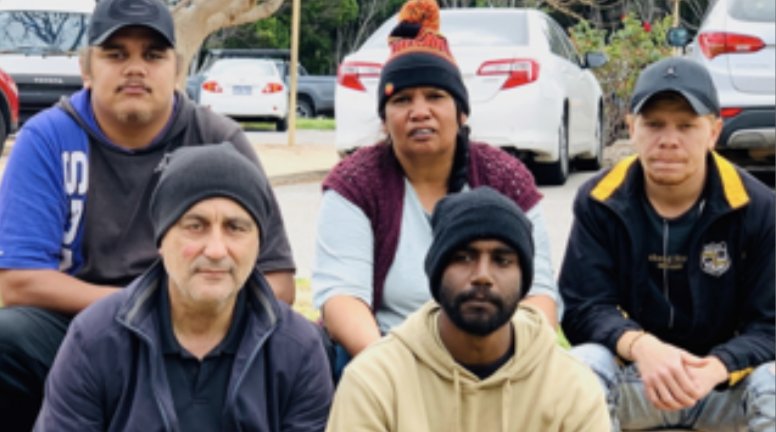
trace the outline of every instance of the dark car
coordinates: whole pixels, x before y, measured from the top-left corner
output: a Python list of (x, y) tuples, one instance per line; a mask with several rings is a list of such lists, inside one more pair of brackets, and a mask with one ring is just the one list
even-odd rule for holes
[[(336, 87), (336, 76), (322, 76), (310, 75), (302, 65), (298, 65), (297, 94), (297, 116), (305, 118), (314, 117), (321, 115), (334, 115), (334, 95)], [(290, 51), (274, 49), (216, 49), (207, 51), (197, 71), (187, 79), (186, 91), (190, 98), (199, 103), (202, 86), (206, 79), (209, 70), (218, 59), (229, 58), (253, 58), (270, 59), (275, 61), (281, 76), (285, 77), (286, 83), (290, 82), (289, 72)]]
[(18, 125), (19, 117), (19, 103), (18, 90), (16, 85), (9, 75), (0, 68), (0, 155), (2, 155), (7, 137), (10, 133), (15, 132)]

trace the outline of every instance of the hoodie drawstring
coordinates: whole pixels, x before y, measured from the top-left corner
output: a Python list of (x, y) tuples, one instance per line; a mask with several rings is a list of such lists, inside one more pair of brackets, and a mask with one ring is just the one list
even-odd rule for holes
[(453, 375), (455, 398), (454, 403), (452, 420), (453, 422), (453, 428), (448, 429), (454, 432), (458, 432), (460, 429), (460, 409), (462, 394), (461, 396), (461, 391), (460, 374), (457, 368), (453, 368)]
[(509, 432), (509, 420), (512, 395), (511, 381), (507, 379), (504, 384), (502, 388), (502, 432)]

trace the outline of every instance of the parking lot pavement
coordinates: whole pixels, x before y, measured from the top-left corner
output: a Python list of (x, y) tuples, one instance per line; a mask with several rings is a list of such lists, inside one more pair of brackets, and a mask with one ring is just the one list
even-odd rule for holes
[(338, 163), (340, 159), (333, 145), (313, 145), (309, 144), (292, 146), (268, 144), (252, 144), (273, 186), (304, 181), (315, 181), (322, 180), (332, 167)]

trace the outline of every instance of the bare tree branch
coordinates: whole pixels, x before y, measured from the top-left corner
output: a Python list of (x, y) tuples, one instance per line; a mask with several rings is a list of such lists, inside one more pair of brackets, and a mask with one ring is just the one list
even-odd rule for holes
[(179, 2), (172, 8), (171, 13), (174, 15), (180, 10), (191, 5), (191, 0), (183, 0)]

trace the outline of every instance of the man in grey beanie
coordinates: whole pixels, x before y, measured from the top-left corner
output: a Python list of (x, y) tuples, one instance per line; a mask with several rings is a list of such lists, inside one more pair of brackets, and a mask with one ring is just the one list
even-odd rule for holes
[(274, 228), (267, 225), (271, 188), (258, 168), (228, 143), (182, 148), (173, 153), (151, 198), (150, 211), (161, 259), (131, 285), (87, 308), (74, 319), (47, 380), (44, 403), (34, 431), (79, 432), (133, 430), (179, 430), (189, 432), (227, 430), (258, 431), (322, 431), (326, 424), (333, 388), (321, 338), (314, 325), (275, 298), (267, 282), (255, 264), (266, 232)]
[(530, 222), (516, 203), (488, 187), (446, 196), (436, 206), (432, 220), (433, 242), (427, 254), (425, 266), (434, 299), (393, 329), (387, 337), (371, 345), (348, 365), (339, 384), (327, 431), (449, 431), (558, 432), (562, 431), (601, 432), (608, 428), (608, 418), (602, 389), (597, 388), (595, 375), (556, 344), (556, 338), (543, 313), (531, 305), (518, 305), (530, 286), (533, 276), (533, 247)]

